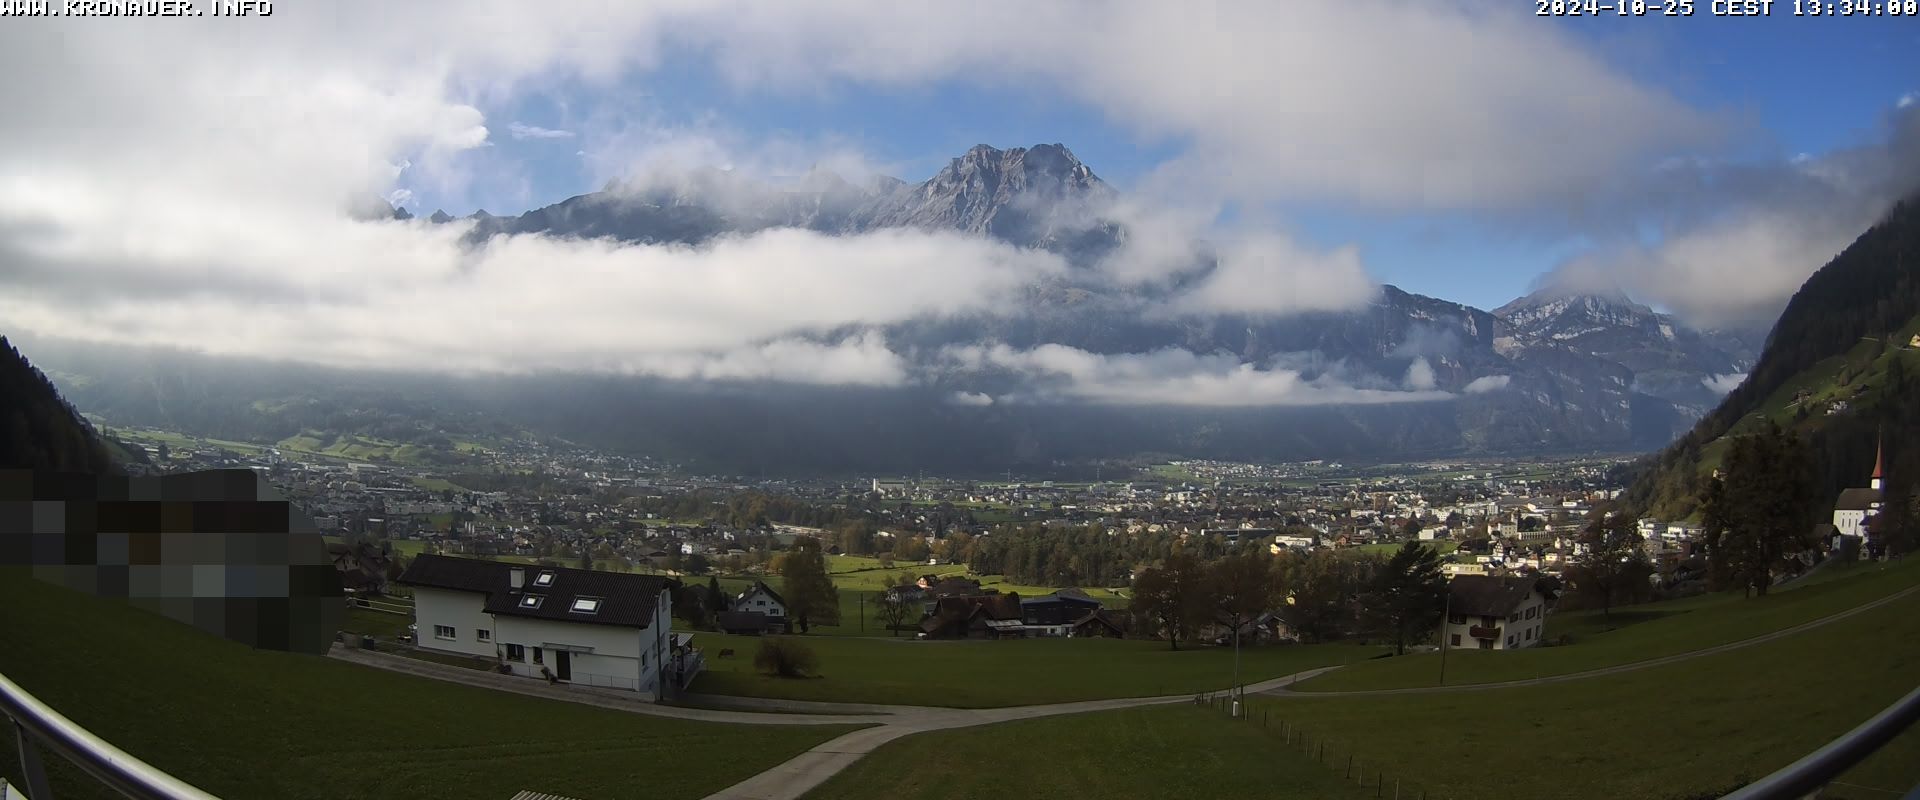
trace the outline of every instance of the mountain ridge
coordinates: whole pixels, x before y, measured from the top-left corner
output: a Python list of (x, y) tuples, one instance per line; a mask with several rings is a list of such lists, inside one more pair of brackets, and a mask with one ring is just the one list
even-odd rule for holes
[[(710, 456), (716, 467), (865, 469), (961, 464), (967, 468), (1111, 457), (1146, 451), (1253, 458), (1381, 455), (1414, 449), (1431, 454), (1648, 450), (1670, 441), (1719, 397), (1710, 384), (1745, 363), (1739, 350), (1622, 296), (1533, 293), (1492, 312), (1382, 284), (1360, 309), (1272, 315), (1233, 313), (1143, 314), (1164, 288), (1101, 285), (1094, 270), (1074, 270), (1065, 278), (1029, 287), (1019, 302), (987, 311), (793, 334), (825, 345), (876, 330), (916, 377), (895, 392), (786, 385), (776, 392), (681, 386), (660, 378), (581, 382), (604, 396), (469, 404), (459, 413), (492, 413), (517, 426), (579, 441), (596, 433), (581, 422), (644, 411), (647, 418), (607, 437), (616, 447)], [(919, 184), (880, 178), (851, 180), (818, 168), (780, 187), (714, 168), (637, 175), (512, 217), (475, 211), (466, 240), (475, 247), (502, 233), (697, 245), (722, 236), (789, 226), (836, 236), (895, 229), (950, 231), (1058, 253), (1078, 266), (1095, 265), (1129, 236), (1108, 210), (1122, 196), (1061, 143), (1009, 148), (975, 145)], [(993, 347), (1028, 353), (1052, 346), (1132, 365), (1155, 353), (1184, 351), (1196, 360), (1229, 356), (1245, 368), (1291, 372), (1293, 385), (1335, 388), (1327, 397), (1408, 398), (1400, 403), (1362, 407), (1310, 398), (1259, 398), (1267, 404), (1215, 409), (1158, 400), (1129, 407), (1067, 396), (1032, 405), (955, 406), (950, 398), (1022, 395), (1021, 376), (999, 366), (958, 372), (938, 360), (946, 352)], [(263, 418), (238, 398), (274, 401), (278, 389), (239, 382), (209, 414), (167, 412), (158, 394), (89, 393), (81, 399), (113, 410), (122, 424), (173, 415), (227, 439), (312, 426)], [(872, 440), (880, 430), (900, 439), (883, 452), (846, 451), (834, 437)], [(1192, 242), (1194, 281), (1221, 267), (1205, 242)], [(746, 418), (764, 425), (765, 441), (744, 441), (735, 431)], [(405, 428), (362, 402), (364, 413), (343, 417)], [(439, 211), (396, 224), (451, 224), (454, 218)]]

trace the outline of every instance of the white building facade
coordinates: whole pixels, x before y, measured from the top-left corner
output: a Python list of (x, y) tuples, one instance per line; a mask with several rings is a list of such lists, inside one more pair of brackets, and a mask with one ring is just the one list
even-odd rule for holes
[(398, 581), (414, 587), (417, 646), (430, 650), (493, 659), (516, 675), (589, 686), (630, 690), (661, 700), (689, 679), (671, 632), (671, 581), (657, 577), (553, 567), (528, 566), (424, 554), (417, 557)]

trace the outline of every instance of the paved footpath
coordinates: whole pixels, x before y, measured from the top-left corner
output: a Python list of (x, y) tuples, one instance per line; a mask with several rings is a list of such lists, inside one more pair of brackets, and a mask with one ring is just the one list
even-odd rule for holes
[[(833, 703), (744, 697), (690, 696), (693, 701), (732, 708), (696, 708), (655, 704), (624, 691), (544, 684), (535, 680), (334, 645), (329, 657), (367, 666), (468, 685), (648, 715), (708, 722), (769, 725), (870, 725), (829, 740), (792, 759), (709, 796), (704, 800), (795, 800), (889, 741), (918, 733), (1061, 715), (1173, 704), (1192, 700), (1192, 695), (1125, 698), (1056, 704), (980, 709)], [(1246, 693), (1285, 697), (1327, 697), (1477, 691), (1565, 682), (1650, 668), (1769, 642), (1852, 617), (1920, 592), (1920, 585), (1856, 607), (1786, 629), (1714, 647), (1578, 673), (1496, 683), (1340, 692), (1299, 692), (1292, 685), (1340, 667), (1322, 667), (1247, 685)]]

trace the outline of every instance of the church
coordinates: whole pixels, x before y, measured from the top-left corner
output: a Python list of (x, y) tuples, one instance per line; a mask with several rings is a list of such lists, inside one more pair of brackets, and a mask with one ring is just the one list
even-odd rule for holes
[(1839, 537), (1855, 537), (1855, 545), (1864, 544), (1869, 522), (1879, 511), (1882, 505), (1883, 481), (1883, 452), (1877, 447), (1875, 466), (1867, 488), (1850, 488), (1841, 492), (1834, 508), (1832, 522), (1834, 533), (1833, 545), (1838, 548), (1846, 542)]

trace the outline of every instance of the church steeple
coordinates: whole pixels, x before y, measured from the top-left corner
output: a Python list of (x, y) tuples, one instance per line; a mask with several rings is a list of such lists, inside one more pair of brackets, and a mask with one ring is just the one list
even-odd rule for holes
[(1870, 488), (1876, 491), (1882, 490), (1883, 476), (1883, 443), (1876, 445), (1876, 463), (1870, 481)]

